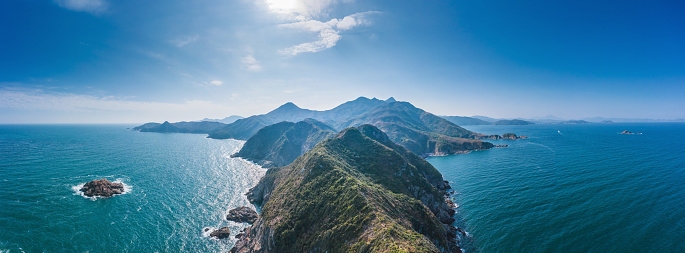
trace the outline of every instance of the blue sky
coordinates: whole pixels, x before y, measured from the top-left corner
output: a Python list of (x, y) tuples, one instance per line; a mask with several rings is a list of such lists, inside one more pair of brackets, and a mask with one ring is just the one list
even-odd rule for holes
[(162, 1), (103, 0), (9, 0), (0, 3), (0, 123), (99, 123), (195, 120), (205, 118), (221, 118), (235, 114), (245, 116), (265, 113), (290, 100), (303, 108), (324, 110), (360, 96), (384, 98), (392, 96), (439, 115), (484, 115), (503, 118), (554, 116), (565, 118), (604, 117), (674, 119), (685, 117), (685, 4), (681, 1), (623, 1), (619, 3), (595, 1), (410, 1), (311, 0)]

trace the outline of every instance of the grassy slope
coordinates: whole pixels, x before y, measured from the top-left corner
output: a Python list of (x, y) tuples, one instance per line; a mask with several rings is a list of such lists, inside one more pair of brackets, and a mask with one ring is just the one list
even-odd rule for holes
[(447, 229), (436, 215), (443, 216), (446, 208), (441, 190), (446, 186), (439, 172), (422, 159), (409, 151), (392, 143), (382, 132), (370, 125), (357, 128), (348, 128), (333, 138), (324, 141), (288, 166), (270, 170), (257, 186), (251, 190), (249, 197), (255, 202), (264, 202), (260, 219), (246, 232), (246, 236), (237, 243), (235, 250), (239, 252), (326, 252), (443, 252), (455, 250), (455, 245), (446, 237)]
[(332, 128), (320, 122), (310, 119), (296, 123), (288, 122), (283, 122), (268, 126), (261, 129), (253, 136), (249, 138), (240, 151), (232, 156), (245, 158), (268, 168), (288, 165), (296, 159), (296, 158), (312, 148), (321, 141), (335, 134)]

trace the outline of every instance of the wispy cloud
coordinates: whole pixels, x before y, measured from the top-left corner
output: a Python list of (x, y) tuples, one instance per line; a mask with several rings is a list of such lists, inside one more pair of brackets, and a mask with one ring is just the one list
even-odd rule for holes
[(56, 4), (64, 8), (74, 11), (85, 12), (93, 14), (98, 14), (106, 10), (109, 4), (104, 0), (54, 0)]
[(258, 61), (251, 55), (249, 55), (241, 58), (241, 62), (243, 65), (247, 70), (256, 72), (261, 70), (262, 68)]
[(325, 23), (317, 20), (307, 20), (286, 24), (282, 24), (281, 27), (296, 29), (318, 33), (318, 40), (297, 45), (278, 51), (283, 54), (295, 55), (307, 52), (317, 52), (335, 46), (342, 37), (339, 32), (351, 29), (357, 26), (369, 24), (370, 23), (366, 17), (368, 14), (379, 13), (374, 11), (370, 11), (368, 12), (358, 13), (347, 16), (341, 19), (333, 19)]
[(284, 28), (296, 29), (311, 32), (318, 33), (318, 40), (299, 44), (285, 49), (279, 50), (280, 54), (295, 55), (307, 52), (317, 52), (335, 46), (342, 37), (339, 32), (351, 29), (357, 26), (366, 25), (370, 23), (366, 17), (367, 15), (380, 12), (373, 11), (363, 12), (349, 15), (341, 19), (332, 19), (326, 23), (315, 19), (326, 14), (332, 7), (340, 2), (353, 2), (351, 0), (266, 0), (267, 6), (271, 12), (283, 15), (288, 19), (296, 22), (279, 25)]
[(212, 80), (214, 81), (210, 81), (209, 83), (216, 86), (219, 86), (223, 84), (223, 81), (219, 80)]
[(194, 42), (198, 40), (200, 36), (196, 35), (191, 35), (193, 36), (187, 36), (179, 38), (174, 39), (170, 41), (173, 44), (178, 47), (182, 47), (189, 44)]

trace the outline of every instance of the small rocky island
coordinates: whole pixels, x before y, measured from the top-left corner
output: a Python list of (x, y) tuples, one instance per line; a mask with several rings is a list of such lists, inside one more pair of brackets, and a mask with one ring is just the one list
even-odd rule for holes
[(229, 211), (229, 213), (226, 218), (227, 220), (237, 222), (246, 222), (250, 224), (254, 223), (258, 218), (258, 214), (253, 210), (245, 206), (235, 208)]
[(86, 196), (91, 197), (110, 197), (114, 195), (121, 194), (124, 192), (124, 187), (123, 183), (113, 183), (106, 179), (101, 179), (99, 180), (95, 180), (87, 183), (80, 189)]
[(643, 133), (634, 133), (627, 130), (625, 130), (619, 134), (629, 134), (636, 135), (640, 135)]
[(230, 236), (230, 231), (228, 227), (222, 227), (222, 228), (215, 230), (210, 233), (210, 237), (214, 237), (218, 239), (222, 239), (227, 238)]

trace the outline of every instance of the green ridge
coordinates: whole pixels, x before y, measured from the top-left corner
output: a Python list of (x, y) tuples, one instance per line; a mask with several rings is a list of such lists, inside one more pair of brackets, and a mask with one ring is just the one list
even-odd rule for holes
[(259, 220), (247, 229), (232, 251), (237, 252), (457, 252), (454, 230), (442, 223), (450, 223), (454, 221), (443, 197), (444, 190), (448, 187), (439, 172), (424, 160), (406, 149), (393, 143), (381, 130), (369, 125), (364, 125), (357, 128), (347, 128), (335, 136), (320, 143), (288, 166), (270, 169), (257, 186), (250, 190), (248, 197), (252, 202), (264, 205)]

